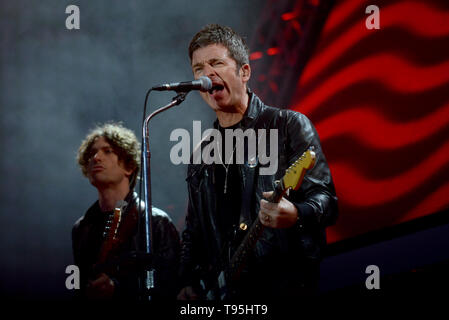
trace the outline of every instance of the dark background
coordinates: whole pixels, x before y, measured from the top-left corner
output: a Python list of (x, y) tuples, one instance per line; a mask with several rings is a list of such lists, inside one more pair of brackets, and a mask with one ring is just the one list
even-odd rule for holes
[[(200, 28), (209, 23), (230, 25), (243, 35), (249, 35), (261, 9), (258, 1), (71, 1), (2, 1), (0, 5), (0, 107), (0, 142), (3, 155), (0, 159), (0, 201), (1, 205), (0, 236), (0, 287), (3, 295), (34, 298), (67, 297), (70, 293), (65, 287), (65, 267), (73, 263), (71, 248), (71, 229), (73, 224), (97, 198), (96, 191), (83, 176), (76, 163), (76, 153), (82, 139), (95, 124), (110, 120), (121, 121), (141, 138), (141, 123), (145, 93), (150, 87), (160, 83), (193, 80), (187, 49), (190, 39)], [(180, 231), (185, 213), (187, 195), (185, 181), (186, 165), (173, 165), (169, 159), (170, 149), (176, 143), (169, 140), (171, 131), (177, 128), (184, 128), (192, 132), (192, 120), (203, 120), (203, 128), (214, 119), (214, 114), (202, 101), (197, 92), (190, 93), (183, 105), (157, 116), (151, 123), (152, 177), (153, 204), (169, 213)], [(80, 30), (66, 30), (66, 6), (76, 4), (80, 9)], [(154, 93), (150, 96), (149, 111), (166, 104), (173, 98), (173, 93)]]
[[(73, 294), (65, 288), (65, 267), (73, 262), (71, 248), (71, 229), (73, 224), (97, 198), (96, 191), (82, 175), (75, 159), (80, 142), (95, 124), (111, 120), (120, 121), (141, 136), (141, 122), (145, 93), (150, 87), (160, 83), (183, 81), (193, 79), (186, 51), (190, 38), (208, 22), (229, 25), (246, 38), (250, 47), (253, 72), (250, 87), (268, 103), (305, 112), (324, 134), (323, 146), (338, 186), (345, 182), (334, 163), (341, 162), (342, 147), (350, 147), (351, 140), (329, 138), (330, 129), (319, 123), (327, 118), (326, 108), (335, 114), (348, 96), (336, 94), (318, 111), (301, 104), (304, 98), (328, 79), (341, 66), (357, 60), (373, 48), (362, 42), (301, 90), (297, 89), (303, 69), (307, 72), (307, 63), (360, 19), (365, 19), (364, 7), (372, 3), (348, 0), (339, 2), (327, 1), (248, 0), (192, 1), (45, 1), (38, 2), (20, 1), (0, 1), (0, 144), (3, 155), (0, 159), (0, 294), (5, 297), (35, 299), (67, 299)], [(449, 229), (446, 211), (404, 223), (385, 214), (388, 203), (372, 208), (345, 207), (345, 203), (360, 197), (351, 194), (352, 188), (337, 188), (344, 209), (331, 237), (333, 243), (322, 265), (321, 293), (333, 295), (367, 293), (365, 268), (372, 264), (379, 266), (382, 276), (380, 292), (401, 292), (442, 287), (447, 280), (443, 267), (449, 257)], [(181, 232), (186, 208), (185, 165), (174, 166), (169, 159), (171, 147), (176, 144), (168, 139), (173, 129), (184, 128), (192, 133), (192, 120), (201, 120), (203, 131), (216, 118), (196, 92), (189, 94), (183, 105), (157, 116), (151, 123), (150, 133), (153, 204), (169, 213)], [(426, 52), (424, 66), (448, 60), (447, 46), (432, 46), (434, 38), (445, 41), (445, 34), (408, 46), (403, 51), (414, 52), (413, 62), (419, 59), (419, 52)], [(392, 94), (378, 83), (361, 83), (376, 90), (370, 99), (386, 110), (407, 111), (410, 101), (426, 102), (426, 97), (435, 97), (431, 91), (425, 96), (394, 100), (394, 105), (388, 105)], [(343, 7), (353, 10), (327, 38), (319, 37), (331, 11)], [(72, 3), (79, 6), (81, 19), (80, 30), (67, 30), (65, 8)], [(385, 48), (399, 39), (405, 39), (400, 27), (383, 29), (378, 35), (390, 34), (385, 43), (374, 38), (377, 48)], [(164, 105), (173, 97), (173, 93), (153, 93), (150, 97), (149, 110)], [(394, 206), (394, 212), (401, 217), (413, 208), (403, 199)], [(431, 194), (437, 188), (429, 183), (411, 195), (418, 201), (421, 194)], [(355, 150), (354, 162), (363, 162), (367, 155), (364, 148)], [(445, 199), (443, 205), (424, 208), (420, 213), (428, 214), (447, 207)], [(351, 92), (359, 92), (350, 102), (366, 99), (357, 83)], [(442, 188), (447, 185), (444, 178), (447, 161), (440, 175), (433, 173)], [(443, 1), (433, 1), (436, 11), (447, 12)], [(447, 97), (447, 82), (433, 89)], [(439, 137), (443, 143), (448, 140), (444, 124)], [(369, 215), (378, 217), (381, 222), (376, 230)], [(414, 118), (420, 120), (422, 107), (417, 103)], [(427, 47), (438, 53), (438, 61), (432, 59)], [(436, 105), (447, 98), (432, 98)], [(392, 2), (378, 1), (382, 6)], [(376, 198), (367, 194), (367, 201)], [(371, 151), (370, 156), (376, 157), (376, 151)], [(390, 93), (385, 99), (377, 99)]]

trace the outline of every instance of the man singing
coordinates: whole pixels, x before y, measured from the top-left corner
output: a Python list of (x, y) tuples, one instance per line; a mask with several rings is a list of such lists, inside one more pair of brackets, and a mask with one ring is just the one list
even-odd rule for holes
[[(217, 286), (217, 270), (226, 269), (239, 242), (238, 229), (241, 224), (250, 225), (258, 218), (265, 228), (255, 246), (249, 253), (238, 281), (228, 284), (231, 288), (224, 297), (237, 299), (241, 298), (260, 299), (293, 298), (316, 293), (319, 276), (319, 266), (322, 250), (326, 243), (325, 228), (335, 223), (338, 214), (337, 199), (330, 171), (320, 145), (319, 137), (310, 121), (302, 114), (289, 110), (283, 110), (267, 106), (247, 87), (252, 72), (249, 63), (249, 51), (242, 38), (229, 27), (212, 24), (205, 27), (194, 36), (190, 43), (189, 54), (192, 69), (195, 79), (205, 75), (212, 80), (212, 89), (201, 93), (202, 98), (216, 114), (215, 128), (225, 137), (226, 130), (253, 129), (259, 135), (259, 128), (268, 131), (277, 129), (278, 135), (277, 173), (271, 175), (263, 174), (261, 161), (250, 159), (245, 155), (244, 163), (236, 163), (236, 141), (231, 141), (231, 152), (225, 152), (225, 143), (218, 142), (218, 162), (210, 163), (190, 164), (187, 177), (189, 200), (185, 229), (182, 234), (182, 246), (180, 276), (182, 288), (177, 299), (223, 298), (221, 286)], [(307, 172), (299, 189), (281, 198), (279, 204), (266, 201), (275, 187), (275, 181), (283, 176), (287, 168), (312, 146), (316, 154), (316, 165)], [(265, 150), (269, 150), (269, 138)]]

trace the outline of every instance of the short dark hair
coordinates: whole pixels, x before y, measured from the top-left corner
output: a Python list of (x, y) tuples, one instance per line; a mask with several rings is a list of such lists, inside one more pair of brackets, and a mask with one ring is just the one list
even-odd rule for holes
[(123, 161), (125, 168), (133, 171), (129, 179), (131, 190), (135, 186), (137, 175), (140, 169), (140, 145), (133, 131), (125, 127), (120, 123), (109, 122), (102, 125), (98, 125), (88, 133), (86, 137), (82, 142), (77, 155), (77, 161), (84, 175), (87, 176), (87, 169), (91, 156), (91, 148), (97, 137), (104, 137), (118, 156), (119, 161)]
[(220, 44), (227, 48), (231, 58), (237, 63), (237, 69), (239, 69), (245, 64), (249, 64), (249, 50), (243, 38), (234, 31), (234, 30), (227, 26), (223, 26), (216, 24), (209, 24), (199, 31), (192, 39), (189, 45), (189, 55), (190, 61), (192, 61), (193, 52), (200, 48), (202, 48), (214, 44)]

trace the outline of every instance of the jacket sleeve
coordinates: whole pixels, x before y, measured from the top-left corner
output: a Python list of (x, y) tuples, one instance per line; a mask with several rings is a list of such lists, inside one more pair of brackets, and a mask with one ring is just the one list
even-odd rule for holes
[(322, 228), (334, 224), (338, 215), (338, 211), (337, 198), (330, 170), (323, 152), (318, 134), (312, 123), (305, 115), (293, 111), (289, 111), (286, 129), (287, 143), (287, 147), (291, 156), (290, 163), (296, 160), (305, 151), (313, 145), (316, 156), (316, 161), (314, 167), (306, 172), (302, 183), (298, 191), (291, 192), (289, 198), (298, 210), (298, 227), (303, 228), (315, 227)]
[(86, 226), (82, 226), (82, 217), (74, 225), (72, 229), (72, 248), (74, 263), (79, 269), (80, 273), (80, 290), (75, 290), (75, 297), (79, 299), (84, 296), (84, 294), (87, 282), (87, 278), (86, 274), (88, 271), (86, 264), (83, 258), (82, 252), (82, 248), (83, 244), (86, 240), (85, 239), (86, 232), (85, 230)]
[(156, 213), (158, 209), (153, 208), (154, 229), (155, 241), (155, 264), (157, 268), (156, 280), (157, 296), (164, 299), (175, 299), (178, 290), (177, 285), (177, 275), (179, 263), (180, 245), (180, 241), (178, 231), (169, 217), (165, 213), (160, 215)]
[(76, 222), (72, 229), (72, 251), (75, 265), (79, 266), (80, 264), (80, 247), (79, 249), (80, 243), (79, 226), (79, 222)]

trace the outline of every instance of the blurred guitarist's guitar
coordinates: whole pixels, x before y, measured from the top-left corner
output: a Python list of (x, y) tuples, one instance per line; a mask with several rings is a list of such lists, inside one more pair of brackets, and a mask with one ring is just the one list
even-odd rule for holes
[(120, 265), (126, 264), (126, 257), (120, 254), (120, 250), (131, 238), (134, 235), (137, 221), (137, 210), (133, 207), (129, 210), (127, 202), (122, 200), (118, 202), (114, 211), (106, 223), (103, 235), (104, 239), (96, 262), (91, 271), (91, 278), (96, 278), (101, 273), (105, 273), (109, 276), (113, 276), (118, 273)]
[[(205, 288), (207, 293), (206, 297), (211, 300), (224, 300), (232, 297), (232, 287), (239, 279), (242, 271), (245, 266), (248, 256), (253, 250), (265, 227), (257, 217), (241, 243), (230, 260), (229, 266), (218, 273), (218, 279), (215, 279), (209, 286)], [(275, 203), (279, 202), (289, 189), (298, 190), (301, 184), (307, 170), (311, 169), (315, 165), (316, 155), (312, 147), (303, 153), (286, 171), (285, 175), (280, 181), (276, 181), (275, 189), (268, 201)], [(246, 225), (241, 225), (240, 229), (246, 229)]]
[(97, 265), (104, 264), (112, 251), (116, 248), (119, 242), (118, 232), (122, 219), (122, 213), (123, 209), (127, 202), (119, 202), (116, 206), (113, 213), (109, 218), (106, 223), (105, 230), (103, 234), (104, 238), (104, 241), (100, 250), (99, 256), (98, 258)]

